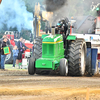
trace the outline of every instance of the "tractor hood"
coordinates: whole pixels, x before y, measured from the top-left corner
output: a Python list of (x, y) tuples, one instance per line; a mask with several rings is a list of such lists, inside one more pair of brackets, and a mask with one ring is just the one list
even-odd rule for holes
[(49, 34), (51, 35), (45, 37), (42, 42), (44, 43), (47, 42), (52, 42), (50, 43), (54, 42), (53, 43), (61, 42), (63, 39), (62, 35), (58, 34), (54, 35)]

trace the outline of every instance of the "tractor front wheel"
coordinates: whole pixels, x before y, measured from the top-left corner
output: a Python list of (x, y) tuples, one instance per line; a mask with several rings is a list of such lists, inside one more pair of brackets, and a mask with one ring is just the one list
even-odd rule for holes
[(35, 60), (32, 56), (29, 61), (28, 70), (28, 72), (30, 75), (34, 75), (35, 73)]
[(60, 75), (63, 76), (67, 75), (68, 73), (68, 64), (67, 59), (63, 58), (60, 60), (59, 72), (60, 70)]

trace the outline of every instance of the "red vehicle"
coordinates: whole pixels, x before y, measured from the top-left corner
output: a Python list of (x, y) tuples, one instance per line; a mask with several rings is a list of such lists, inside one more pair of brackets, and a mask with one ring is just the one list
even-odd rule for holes
[[(15, 31), (6, 31), (5, 33), (7, 36), (10, 42), (10, 45), (9, 45), (11, 52), (11, 54), (7, 55), (6, 58), (5, 63), (8, 63), (6, 64), (10, 63), (14, 62), (13, 61), (12, 57), (13, 59), (12, 55), (13, 56), (12, 50), (15, 45), (17, 45), (17, 43), (19, 40), (20, 35), (17, 31), (13, 32)], [(25, 45), (28, 49), (24, 51), (23, 57), (29, 57), (27, 58), (31, 57), (31, 53), (33, 45), (34, 44), (29, 41), (27, 39), (25, 42)], [(25, 56), (25, 54), (26, 54), (26, 55)]]

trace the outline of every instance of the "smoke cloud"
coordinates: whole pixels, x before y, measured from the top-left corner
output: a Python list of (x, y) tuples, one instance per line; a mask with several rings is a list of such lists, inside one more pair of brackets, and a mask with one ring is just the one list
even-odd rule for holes
[(24, 1), (20, 0), (2, 0), (2, 2), (0, 6), (0, 29), (2, 29), (4, 24), (6, 24), (8, 29), (11, 27), (13, 28), (17, 27), (17, 30), (20, 31), (22, 30), (20, 29), (32, 29), (32, 25), (31, 22), (33, 18), (33, 14), (27, 11), (26, 8)]
[(63, 9), (64, 6), (67, 6), (67, 0), (45, 0), (46, 10), (46, 11), (51, 12), (55, 13), (54, 14), (54, 16), (49, 20), (50, 24), (55, 26), (59, 19), (63, 17), (63, 15), (66, 15), (62, 12), (66, 9)]
[[(71, 17), (77, 18), (77, 16), (87, 16), (91, 14), (93, 14), (93, 12), (91, 12), (91, 5), (93, 0), (45, 0), (46, 8), (47, 11), (50, 11), (54, 13), (54, 15), (51, 21), (49, 22), (52, 22), (53, 26), (54, 25), (60, 20), (63, 18), (67, 18), (66, 17), (70, 19), (71, 19)], [(96, 0), (96, 2), (100, 2), (100, 0)]]
[(54, 11), (59, 9), (64, 6), (67, 1), (68, 0), (46, 0), (45, 2), (46, 6), (46, 10), (49, 11)]

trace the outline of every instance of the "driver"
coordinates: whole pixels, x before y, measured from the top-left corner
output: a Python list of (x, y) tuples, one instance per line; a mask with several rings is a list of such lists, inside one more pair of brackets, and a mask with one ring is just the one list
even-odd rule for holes
[(68, 24), (66, 23), (68, 23), (66, 19), (63, 19), (57, 23), (55, 31), (56, 34), (62, 34), (63, 35), (64, 47), (65, 49), (65, 45), (66, 43), (65, 44), (66, 40), (66, 35), (68, 28)]

